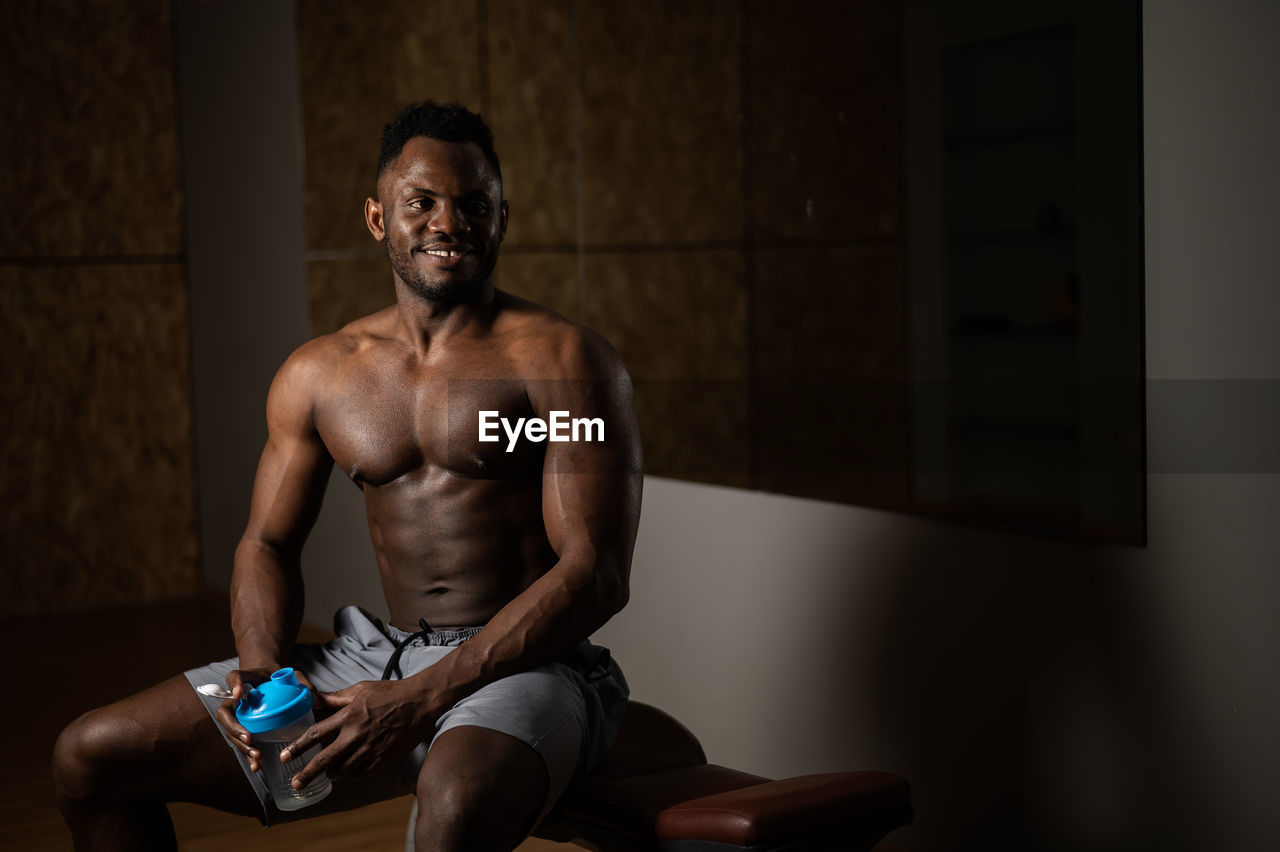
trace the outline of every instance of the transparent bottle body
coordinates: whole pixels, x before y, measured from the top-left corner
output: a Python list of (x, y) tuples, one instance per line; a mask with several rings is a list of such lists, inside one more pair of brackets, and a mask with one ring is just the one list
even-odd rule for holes
[(277, 807), (285, 811), (293, 811), (316, 803), (324, 799), (331, 791), (331, 782), (322, 772), (301, 790), (295, 790), (291, 785), (292, 778), (321, 750), (321, 745), (315, 744), (303, 754), (295, 756), (285, 764), (280, 759), (280, 752), (314, 723), (313, 714), (309, 712), (291, 725), (252, 735), (253, 744), (261, 751), (260, 767), (265, 774), (268, 790)]

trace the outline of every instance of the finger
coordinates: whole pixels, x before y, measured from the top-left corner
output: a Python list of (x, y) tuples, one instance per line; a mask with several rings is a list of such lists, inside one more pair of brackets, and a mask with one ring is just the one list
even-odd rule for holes
[(239, 721), (235, 714), (235, 709), (237, 702), (233, 699), (229, 699), (221, 704), (217, 710), (215, 716), (235, 742), (247, 744), (251, 742), (252, 738), (250, 733)]
[(257, 771), (262, 752), (253, 746), (251, 734), (238, 722), (234, 712), (235, 700), (228, 700), (222, 704), (216, 712), (215, 717), (227, 733), (234, 747), (242, 753), (249, 762), (251, 770)]
[(240, 670), (232, 670), (226, 677), (228, 688), (231, 692), (234, 699), (239, 699), (244, 697), (253, 685), (246, 677), (247, 673)]
[(269, 668), (238, 669), (228, 672), (226, 679), (229, 689), (236, 698), (241, 698), (256, 686), (268, 681), (273, 670)]
[(318, 692), (306, 674), (300, 670), (294, 669), (295, 676), (300, 683), (314, 694)]
[(319, 704), (332, 708), (341, 708), (351, 703), (354, 698), (353, 688), (349, 687), (342, 690), (328, 693), (320, 692), (314, 693)]
[(374, 757), (371, 749), (366, 746), (361, 746), (350, 753), (345, 759), (341, 767), (336, 767), (344, 777), (359, 777), (367, 775), (374, 768), (373, 763)]
[(340, 774), (337, 770), (343, 765), (343, 758), (350, 744), (340, 739), (323, 749), (294, 776), (291, 782), (292, 787), (299, 790), (303, 788), (319, 775), (325, 773), (331, 777), (335, 777)]
[(282, 762), (287, 762), (293, 759), (297, 755), (302, 755), (315, 744), (324, 741), (333, 730), (341, 728), (342, 720), (335, 715), (312, 725), (303, 732), (299, 737), (289, 744), (281, 751), (280, 756)]

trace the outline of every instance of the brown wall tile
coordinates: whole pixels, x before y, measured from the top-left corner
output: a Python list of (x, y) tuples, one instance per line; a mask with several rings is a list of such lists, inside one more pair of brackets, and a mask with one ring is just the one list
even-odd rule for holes
[(892, 508), (906, 507), (908, 434), (905, 350), (905, 309), (902, 252), (896, 247), (887, 248), (762, 251), (753, 254), (757, 372), (752, 411), (755, 427), (757, 484), (762, 488), (822, 499)]
[(764, 379), (818, 378), (822, 379), (902, 381), (905, 376), (905, 287), (902, 248), (892, 246), (880, 248), (821, 248), (752, 252), (756, 351), (759, 376)]
[(498, 263), (495, 280), (498, 288), (556, 311), (569, 320), (581, 323), (583, 318), (579, 287), (578, 260), (576, 255), (559, 253), (553, 254), (503, 254)]
[(573, 245), (577, 240), (576, 148), (573, 109), (572, 24), (569, 0), (531, 3), (524, 0), (488, 0), (487, 11), (489, 41), (491, 105), (486, 116), (495, 134), (496, 146), (502, 161), (504, 191), (513, 208), (507, 240), (513, 245), (534, 244)]
[(742, 255), (737, 252), (645, 253), (589, 256), (586, 261), (587, 323), (617, 346), (636, 384), (636, 397), (648, 473), (740, 485), (748, 484), (749, 458), (747, 308)]
[(0, 267), (0, 361), (6, 365), (7, 378), (0, 385), (0, 409), (6, 412), (0, 494), (6, 509), (0, 524), (7, 568), (0, 574), (0, 610), (6, 613), (69, 610), (194, 594), (198, 583), (186, 290), (180, 265), (133, 266)]
[(628, 4), (580, 3), (583, 175), (585, 234), (587, 245), (620, 243), (734, 241), (743, 236), (740, 63), (738, 4), (732, 0), (693, 3), (666, 1)]
[(641, 432), (647, 474), (744, 488), (751, 487), (751, 413), (747, 382), (740, 380), (687, 379), (683, 380), (639, 380), (635, 382), (636, 409)]
[(0, 145), (6, 163), (0, 171), (0, 256), (29, 257), (122, 254), (176, 254), (182, 251), (181, 196), (178, 165), (171, 22), (167, 0), (84, 3), (77, 0), (22, 3), (22, 14), (8, 14), (0, 33), (0, 101), (6, 106)]
[(862, 0), (850, 3), (803, 0), (785, 5), (750, 0), (749, 7), (749, 163), (752, 183), (750, 236), (756, 240), (831, 240), (900, 238), (902, 231), (901, 146), (900, 3), (895, 0)]
[(587, 324), (607, 337), (624, 356), (633, 377), (648, 379), (744, 379), (747, 374), (747, 300), (742, 253), (731, 251), (652, 252), (588, 255), (585, 262)]
[(393, 304), (396, 299), (391, 269), (387, 258), (375, 258), (311, 261), (307, 265), (309, 311), (312, 336), (330, 333), (355, 320)]
[(305, 202), (308, 249), (363, 249), (369, 243), (361, 209), (365, 198), (373, 194), (381, 129), (400, 107), (417, 99), (458, 100), (476, 110), (481, 99), (478, 30), (475, 3), (393, 1), (374, 4), (352, 3), (341, 0), (306, 0), (298, 9), (299, 72), (305, 152)]

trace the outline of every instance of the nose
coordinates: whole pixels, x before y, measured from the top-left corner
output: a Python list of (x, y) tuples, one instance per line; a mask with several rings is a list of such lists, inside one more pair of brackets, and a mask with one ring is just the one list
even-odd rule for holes
[(443, 200), (434, 205), (428, 226), (432, 233), (451, 236), (460, 234), (469, 230), (469, 226), (465, 218), (460, 212), (457, 206), (451, 202)]

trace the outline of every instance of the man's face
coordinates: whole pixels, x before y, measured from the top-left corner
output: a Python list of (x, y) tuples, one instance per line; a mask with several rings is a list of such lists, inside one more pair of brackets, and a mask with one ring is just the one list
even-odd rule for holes
[(410, 140), (378, 180), (378, 201), (366, 201), (366, 217), (371, 231), (378, 240), (385, 239), (391, 265), (397, 278), (422, 299), (444, 304), (459, 304), (481, 295), (493, 271), (507, 224), (507, 205), (502, 199), (501, 182), (477, 145), (470, 143), (449, 143), (421, 136)]

